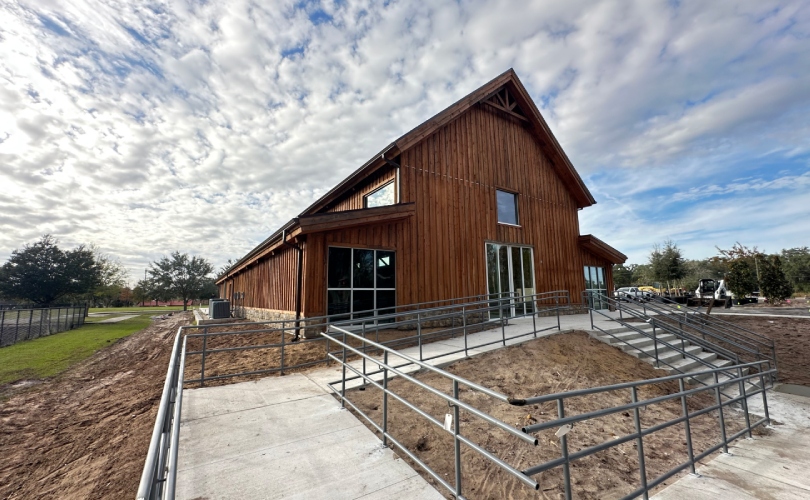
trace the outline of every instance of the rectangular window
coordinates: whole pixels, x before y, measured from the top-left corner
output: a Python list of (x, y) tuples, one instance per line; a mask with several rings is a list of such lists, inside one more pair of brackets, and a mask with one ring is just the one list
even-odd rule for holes
[(327, 312), (337, 320), (360, 318), (370, 318), (395, 312), (395, 268), (395, 252), (382, 250), (344, 248), (340, 247), (328, 247), (327, 293)]
[(395, 196), (395, 182), (391, 181), (383, 186), (364, 197), (364, 207), (369, 208), (392, 205), (396, 203)]
[(498, 217), (498, 223), (518, 225), (517, 198), (516, 194), (496, 189)]

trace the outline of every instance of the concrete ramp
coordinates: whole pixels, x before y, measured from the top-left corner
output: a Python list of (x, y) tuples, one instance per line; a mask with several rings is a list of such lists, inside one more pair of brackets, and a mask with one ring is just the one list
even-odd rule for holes
[(346, 410), (341, 410), (337, 401), (322, 388), (303, 375), (294, 374), (218, 387), (184, 390), (181, 422), (177, 487), (177, 499), (309, 499), (319, 498), (342, 499), (440, 499), (444, 498), (408, 465), (383, 446), (378, 438)]

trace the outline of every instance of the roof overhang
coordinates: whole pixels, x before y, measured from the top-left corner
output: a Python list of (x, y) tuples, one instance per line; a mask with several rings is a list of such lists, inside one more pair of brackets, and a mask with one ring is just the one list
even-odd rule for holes
[(627, 261), (627, 256), (599, 239), (591, 235), (581, 235), (578, 239), (579, 246), (596, 256), (604, 259), (613, 264), (622, 264)]
[(387, 206), (310, 215), (299, 217), (298, 221), (301, 229), (301, 234), (309, 234), (319, 232), (343, 229), (366, 225), (395, 222), (412, 216), (415, 212), (415, 203), (405, 203)]

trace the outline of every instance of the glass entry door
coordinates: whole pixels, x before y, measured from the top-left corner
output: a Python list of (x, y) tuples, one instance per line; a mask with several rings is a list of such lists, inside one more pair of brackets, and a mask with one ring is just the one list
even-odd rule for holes
[[(490, 318), (500, 318), (501, 311), (505, 317), (534, 313), (535, 308), (534, 303), (531, 297), (535, 292), (532, 248), (527, 247), (486, 243), (488, 295), (492, 299), (500, 299), (507, 298), (511, 300), (501, 302), (502, 307), (490, 311)], [(494, 307), (499, 306), (499, 301), (494, 301), (490, 304)]]
[(606, 287), (604, 267), (586, 266), (584, 268), (585, 286), (586, 292), (593, 292), (588, 294), (589, 306), (593, 309), (608, 309), (606, 298), (608, 291)]

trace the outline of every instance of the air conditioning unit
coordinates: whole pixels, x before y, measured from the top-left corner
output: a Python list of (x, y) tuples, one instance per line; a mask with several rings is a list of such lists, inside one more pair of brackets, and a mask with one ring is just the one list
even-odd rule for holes
[(224, 319), (230, 317), (230, 301), (223, 299), (211, 299), (209, 302), (209, 318), (214, 319)]

